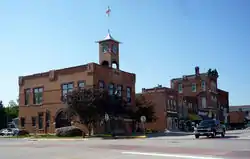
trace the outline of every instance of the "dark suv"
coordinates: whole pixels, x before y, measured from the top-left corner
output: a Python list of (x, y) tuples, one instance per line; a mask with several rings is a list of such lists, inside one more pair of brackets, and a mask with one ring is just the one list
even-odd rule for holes
[(225, 127), (219, 123), (221, 122), (217, 120), (205, 120), (201, 121), (199, 125), (195, 128), (194, 132), (195, 138), (199, 138), (201, 136), (214, 137), (218, 134), (220, 134), (222, 138), (223, 137), (225, 136)]

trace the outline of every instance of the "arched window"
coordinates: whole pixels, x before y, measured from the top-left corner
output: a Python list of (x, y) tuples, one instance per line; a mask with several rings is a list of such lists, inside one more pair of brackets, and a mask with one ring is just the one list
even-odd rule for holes
[(109, 66), (109, 62), (107, 61), (103, 61), (101, 65), (104, 66), (110, 67)]
[(111, 67), (115, 69), (118, 69), (118, 65), (117, 62), (112, 62), (112, 66)]

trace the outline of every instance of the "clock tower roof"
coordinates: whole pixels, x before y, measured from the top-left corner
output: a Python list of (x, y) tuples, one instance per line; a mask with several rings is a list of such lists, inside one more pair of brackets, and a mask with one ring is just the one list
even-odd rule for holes
[(112, 35), (111, 36), (110, 32), (108, 32), (107, 36), (102, 40), (97, 41), (97, 43), (100, 43), (106, 41), (110, 41), (110, 40), (118, 43), (122, 43), (114, 39)]

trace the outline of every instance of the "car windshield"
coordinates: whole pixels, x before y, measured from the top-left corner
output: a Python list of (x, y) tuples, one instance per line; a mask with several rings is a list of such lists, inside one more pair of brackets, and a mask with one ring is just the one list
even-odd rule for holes
[(214, 126), (215, 125), (215, 121), (211, 120), (206, 120), (202, 121), (199, 125), (200, 126)]

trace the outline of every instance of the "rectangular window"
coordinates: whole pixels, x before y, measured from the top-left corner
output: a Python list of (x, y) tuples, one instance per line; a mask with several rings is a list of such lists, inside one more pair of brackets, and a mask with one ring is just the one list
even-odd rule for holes
[(99, 83), (99, 89), (104, 89), (105, 88), (105, 84), (104, 81), (100, 80), (99, 81), (98, 85)]
[(85, 87), (85, 81), (78, 81), (78, 88), (82, 89), (83, 88)]
[(178, 84), (178, 92), (181, 93), (183, 92), (183, 89), (182, 84)]
[(32, 117), (31, 119), (32, 121), (32, 125), (33, 127), (36, 126), (36, 117)]
[(39, 113), (38, 116), (38, 127), (39, 129), (43, 129), (43, 113)]
[(122, 85), (117, 85), (117, 94), (120, 98), (122, 95)]
[(21, 117), (21, 127), (25, 127), (25, 118), (23, 117)]
[(192, 92), (196, 92), (196, 83), (192, 83)]
[(24, 95), (25, 97), (25, 105), (29, 105), (30, 93), (30, 89), (25, 89)]
[(172, 80), (171, 84), (171, 88), (174, 89), (174, 82)]
[(62, 84), (62, 96), (65, 96), (67, 93), (72, 92), (74, 87), (73, 82), (69, 83)]
[(128, 86), (126, 90), (127, 102), (130, 103), (131, 101), (131, 88), (129, 87)]
[(206, 82), (203, 80), (201, 83), (201, 87), (204, 92), (206, 89)]
[(43, 88), (41, 87), (39, 88), (34, 88), (33, 91), (33, 103), (36, 104), (42, 104), (43, 100)]
[(202, 97), (201, 99), (202, 103), (202, 108), (206, 108), (206, 97)]
[(176, 101), (175, 99), (173, 104), (174, 104), (175, 107), (176, 105)]
[(115, 84), (111, 83), (109, 85), (109, 95), (114, 95), (114, 85)]
[(211, 96), (211, 100), (215, 102), (217, 102), (217, 97), (212, 95)]
[(217, 87), (215, 82), (213, 81), (212, 81), (210, 86), (211, 88), (212, 93), (213, 92), (217, 92)]

